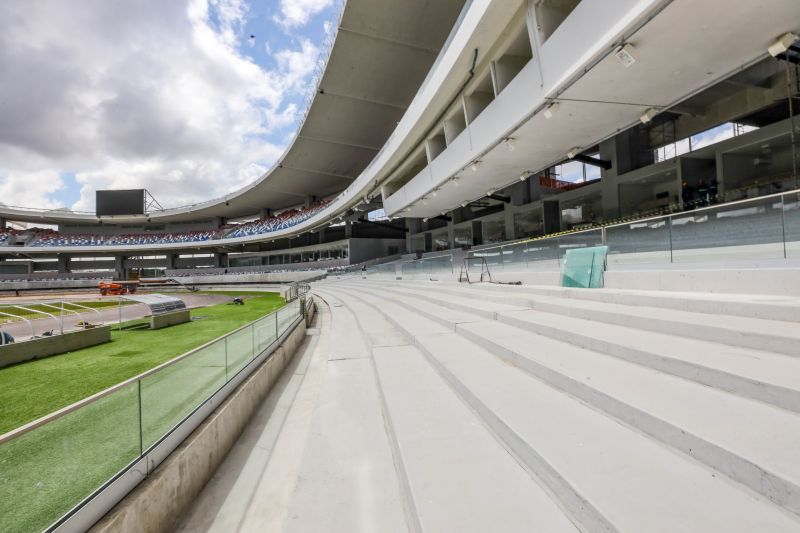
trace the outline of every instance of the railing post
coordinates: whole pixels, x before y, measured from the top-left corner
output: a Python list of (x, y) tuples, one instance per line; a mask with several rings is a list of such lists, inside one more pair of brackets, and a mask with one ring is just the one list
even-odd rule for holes
[(139, 455), (141, 458), (143, 455), (143, 418), (142, 403), (142, 399), (141, 378), (137, 382), (138, 409), (139, 433), (140, 454)]
[(786, 237), (785, 214), (785, 208), (784, 195), (781, 195), (781, 220), (783, 251), (783, 255), (784, 259), (787, 259), (787, 248)]
[(673, 249), (672, 226), (672, 215), (668, 215), (667, 219), (668, 232), (669, 240), (670, 265), (673, 263)]
[(225, 359), (225, 373), (226, 379), (225, 377), (226, 384), (229, 380), (228, 373), (228, 339), (227, 335), (224, 339)]

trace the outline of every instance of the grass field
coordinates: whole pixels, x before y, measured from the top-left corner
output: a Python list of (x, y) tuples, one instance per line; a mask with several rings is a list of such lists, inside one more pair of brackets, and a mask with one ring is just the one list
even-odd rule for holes
[(112, 330), (112, 342), (58, 356), (38, 360), (0, 369), (0, 434), (68, 405), (145, 371), (277, 309), (285, 302), (275, 293), (250, 293), (236, 291), (222, 294), (234, 296), (249, 296), (244, 306), (222, 304), (193, 310), (191, 315), (198, 320), (160, 330), (130, 329)]
[[(244, 366), (257, 351), (266, 348), (286, 322), (269, 317), (219, 343), (215, 343), (169, 367), (72, 413), (0, 446), (0, 531), (40, 531), (133, 460), (225, 382), (226, 378)], [(193, 316), (202, 319), (162, 330), (129, 329), (113, 333), (112, 343), (0, 370), (0, 420), (4, 425), (13, 427), (77, 400), (133, 376), (260, 317), (283, 305), (283, 300), (273, 294), (261, 293), (248, 298), (244, 307), (225, 304), (193, 310)]]

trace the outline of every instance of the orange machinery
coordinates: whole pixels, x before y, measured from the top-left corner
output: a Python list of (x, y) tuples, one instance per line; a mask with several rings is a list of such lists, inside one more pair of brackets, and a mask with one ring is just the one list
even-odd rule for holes
[(101, 295), (114, 295), (135, 294), (138, 288), (140, 281), (136, 280), (134, 281), (122, 281), (100, 282), (98, 286)]

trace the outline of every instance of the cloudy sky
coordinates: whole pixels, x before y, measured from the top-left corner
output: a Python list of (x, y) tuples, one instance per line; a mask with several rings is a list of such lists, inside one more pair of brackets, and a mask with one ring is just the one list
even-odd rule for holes
[(294, 134), (323, 44), (341, 0), (0, 0), (0, 201), (6, 205), (93, 210), (95, 189), (147, 187), (165, 207), (183, 205), (223, 195), (257, 178), (276, 160)]

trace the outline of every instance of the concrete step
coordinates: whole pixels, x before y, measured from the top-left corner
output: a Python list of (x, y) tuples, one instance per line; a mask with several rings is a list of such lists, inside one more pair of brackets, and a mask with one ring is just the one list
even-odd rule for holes
[[(562, 287), (525, 285), (518, 286), (485, 283), (469, 285), (442, 282), (436, 285), (451, 288), (466, 288), (491, 294), (515, 297), (548, 296), (636, 306), (644, 306), (693, 312), (793, 322), (800, 322), (800, 298), (788, 296), (659, 291), (630, 290), (620, 289), (582, 289)], [(425, 288), (431, 282), (408, 282)]]
[[(372, 352), (387, 408), (387, 420), (397, 441), (397, 447), (408, 481), (418, 523), (413, 529), (420, 531), (538, 531), (545, 532), (554, 531), (577, 532), (577, 528), (551, 498), (512, 457), (449, 388), (415, 347), (407, 344), (400, 346), (372, 346)], [(377, 317), (385, 321), (379, 313), (350, 298), (337, 287), (335, 291), (360, 320), (369, 317), (373, 325)], [(362, 322), (361, 329), (365, 331), (370, 327)]]
[(372, 304), (373, 311), (385, 313), (397, 327), (409, 327), (406, 331), (447, 382), (516, 455), (544, 478), (550, 480), (552, 492), (559, 494), (552, 485), (570, 487), (616, 531), (760, 531), (792, 531), (800, 527), (800, 522), (767, 500), (740, 486), (731, 483), (684, 455), (670, 450), (654, 440), (631, 429), (510, 365), (504, 364), (484, 349), (455, 333), (423, 334), (406, 325), (413, 311), (396, 306), (375, 295), (358, 295)]
[(597, 352), (609, 355), (679, 377), (796, 412), (800, 412), (800, 361), (792, 357), (755, 350), (739, 348), (663, 334), (646, 332), (636, 329), (574, 318), (566, 322), (561, 316), (529, 309), (515, 311), (478, 313), (481, 304), (472, 299), (462, 299), (430, 290), (425, 293), (409, 289), (392, 287), (384, 290), (466, 313), (474, 312), (474, 317), (488, 317), (509, 325)]
[[(339, 533), (382, 531), (407, 532), (405, 504), (388, 436), (385, 430), (379, 390), (371, 359), (360, 335), (353, 335), (352, 331), (357, 331), (357, 322), (348, 309), (338, 301), (326, 296), (331, 309), (333, 341), (324, 379), (316, 404), (298, 472), (297, 479), (283, 530), (289, 532), (313, 532), (322, 530)], [(351, 331), (348, 339), (339, 337), (339, 332)]]
[[(392, 295), (391, 300), (403, 306), (406, 313), (426, 316), (453, 330), (509, 363), (518, 367), (564, 392), (582, 400), (676, 449), (694, 457), (796, 514), (800, 514), (800, 464), (796, 459), (796, 443), (800, 441), (800, 417), (792, 413), (594, 352), (492, 321), (447, 322), (440, 317), (441, 307)], [(376, 291), (361, 289), (370, 297), (380, 296)]]
[(666, 333), (731, 345), (775, 352), (793, 356), (800, 356), (800, 329), (790, 322), (692, 312), (645, 306), (636, 306), (578, 299), (537, 295), (529, 297), (519, 294), (506, 294), (507, 290), (494, 292), (470, 287), (435, 286), (436, 288), (415, 285), (412, 289), (422, 291), (435, 290), (455, 297), (502, 303), (506, 305), (529, 307), (543, 311), (573, 317), (638, 328), (643, 330)]

